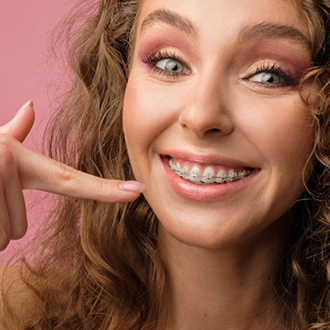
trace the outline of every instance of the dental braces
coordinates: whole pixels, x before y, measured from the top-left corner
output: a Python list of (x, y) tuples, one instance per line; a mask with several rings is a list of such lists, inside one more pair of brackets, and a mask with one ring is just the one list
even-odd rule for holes
[(212, 173), (210, 173), (206, 176), (200, 175), (195, 171), (189, 172), (185, 169), (180, 169), (173, 163), (172, 158), (169, 162), (170, 167), (175, 173), (184, 179), (198, 184), (199, 183), (203, 184), (208, 183), (226, 183), (236, 181), (244, 178), (248, 176), (251, 172), (251, 170), (243, 170), (242, 172), (238, 173), (233, 171), (228, 174), (228, 175), (215, 176), (209, 175)]

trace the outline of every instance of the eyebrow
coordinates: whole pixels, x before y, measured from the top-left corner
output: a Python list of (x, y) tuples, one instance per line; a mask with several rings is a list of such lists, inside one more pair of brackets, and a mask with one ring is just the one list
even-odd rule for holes
[[(243, 41), (259, 38), (270, 38), (274, 39), (278, 38), (283, 39), (288, 39), (294, 42), (301, 44), (309, 50), (311, 49), (311, 43), (305, 35), (295, 27), (288, 25), (283, 25), (263, 22), (258, 24), (246, 27), (241, 30), (238, 37), (239, 42), (245, 42)], [(188, 35), (198, 37), (197, 29), (189, 19), (179, 14), (169, 10), (164, 9), (160, 9), (152, 12), (144, 19), (141, 25), (141, 32), (145, 30), (149, 26), (160, 22), (174, 27), (184, 32)]]
[(184, 32), (189, 35), (193, 35), (197, 36), (197, 32), (193, 24), (189, 19), (182, 16), (172, 11), (163, 9), (159, 9), (154, 11), (147, 16), (142, 23), (141, 27), (141, 31), (145, 30), (147, 26), (153, 25), (154, 24), (160, 22), (167, 24), (176, 28)]
[(239, 35), (239, 40), (242, 41), (260, 38), (277, 38), (288, 39), (294, 42), (300, 43), (309, 50), (311, 50), (311, 44), (307, 37), (300, 31), (294, 27), (287, 25), (282, 25), (263, 22), (258, 24), (246, 27), (242, 30)]

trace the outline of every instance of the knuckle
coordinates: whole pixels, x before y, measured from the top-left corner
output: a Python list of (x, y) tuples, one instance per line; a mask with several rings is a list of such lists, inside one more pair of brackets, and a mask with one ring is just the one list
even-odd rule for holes
[(56, 173), (55, 177), (63, 183), (66, 191), (70, 190), (70, 188), (74, 188), (72, 187), (76, 184), (78, 175), (78, 171), (64, 164), (61, 164), (61, 163), (57, 166), (56, 167)]
[(70, 181), (74, 179), (75, 177), (75, 170), (72, 168), (64, 164), (61, 163), (60, 162), (56, 168), (57, 170), (57, 174), (60, 179), (64, 181)]
[(107, 182), (107, 181), (104, 180), (104, 179), (100, 179), (98, 180), (99, 182), (99, 190), (102, 195), (106, 193), (108, 190), (109, 192), (109, 186)]
[(108, 181), (104, 179), (99, 179), (98, 177), (98, 185), (97, 194), (95, 197), (95, 199), (102, 202), (103, 201), (105, 201), (105, 196), (107, 196), (109, 198), (110, 195), (110, 199), (112, 194), (111, 189), (109, 189), (109, 183)]

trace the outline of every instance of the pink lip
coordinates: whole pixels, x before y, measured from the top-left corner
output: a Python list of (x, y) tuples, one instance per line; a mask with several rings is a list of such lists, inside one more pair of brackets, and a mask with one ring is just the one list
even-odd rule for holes
[(198, 201), (214, 201), (230, 197), (239, 192), (251, 184), (255, 177), (260, 173), (260, 169), (254, 169), (250, 175), (243, 179), (223, 184), (198, 185), (183, 179), (174, 173), (169, 166), (169, 158), (164, 155), (179, 159), (183, 159), (192, 162), (201, 164), (220, 165), (232, 167), (246, 167), (251, 168), (251, 166), (239, 161), (216, 155), (198, 155), (182, 151), (169, 151), (162, 154), (161, 159), (163, 163), (166, 175), (169, 182), (174, 191), (180, 196), (186, 199)]
[(214, 154), (203, 155), (191, 153), (186, 151), (176, 150), (169, 150), (162, 153), (162, 156), (169, 156), (175, 159), (187, 160), (187, 161), (203, 165), (222, 165), (228, 167), (241, 167), (252, 168), (252, 166), (248, 164), (238, 160), (232, 159), (227, 157)]

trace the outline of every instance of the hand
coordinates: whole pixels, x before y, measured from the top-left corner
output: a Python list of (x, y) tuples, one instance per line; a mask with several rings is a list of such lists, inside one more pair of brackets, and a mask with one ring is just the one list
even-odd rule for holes
[(0, 251), (4, 250), (12, 239), (18, 239), (23, 237), (27, 229), (26, 210), (22, 189), (36, 189), (79, 198), (96, 200), (110, 203), (132, 201), (136, 199), (144, 189), (144, 184), (134, 181), (106, 180), (81, 172), (25, 147), (22, 143), (32, 128), (34, 120), (34, 113), (32, 101), (24, 105), (10, 122), (0, 128)]

